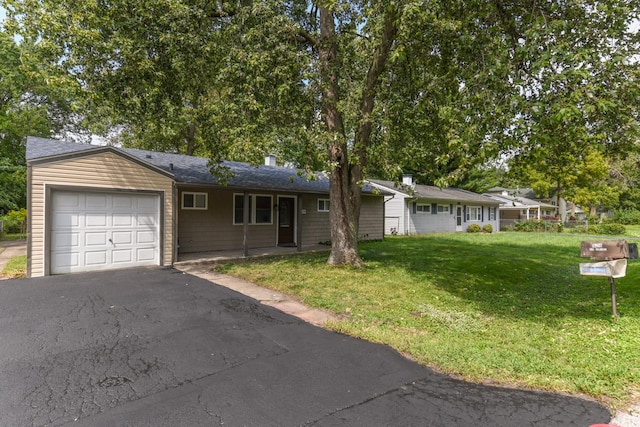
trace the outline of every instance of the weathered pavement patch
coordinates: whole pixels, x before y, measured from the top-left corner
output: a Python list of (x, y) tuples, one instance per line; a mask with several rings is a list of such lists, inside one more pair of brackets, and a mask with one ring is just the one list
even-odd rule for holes
[(347, 337), (317, 328), (230, 290), (175, 270), (151, 268), (6, 281), (0, 288), (0, 425), (88, 425), (175, 426), (179, 425), (322, 426), (342, 425), (519, 426), (582, 426), (609, 421), (609, 411), (595, 402), (551, 394), (475, 385), (452, 379), (413, 363), (387, 347)]

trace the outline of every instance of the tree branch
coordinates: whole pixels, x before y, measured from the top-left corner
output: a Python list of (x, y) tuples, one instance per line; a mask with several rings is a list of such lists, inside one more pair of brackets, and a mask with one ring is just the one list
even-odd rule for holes
[(379, 79), (388, 61), (392, 46), (395, 40), (397, 32), (397, 21), (398, 7), (394, 5), (389, 7), (384, 16), (384, 25), (379, 44), (375, 51), (368, 71), (365, 80), (361, 98), (359, 115), (360, 119), (355, 138), (355, 148), (360, 162), (359, 167), (362, 168), (366, 166), (366, 146), (368, 146), (372, 129), (372, 125), (371, 114), (373, 110), (377, 89)]

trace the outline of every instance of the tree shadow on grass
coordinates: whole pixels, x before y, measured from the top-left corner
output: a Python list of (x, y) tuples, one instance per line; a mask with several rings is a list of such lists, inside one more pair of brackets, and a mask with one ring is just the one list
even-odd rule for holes
[[(484, 313), (494, 316), (517, 318), (552, 324), (567, 318), (596, 319), (611, 319), (611, 293), (608, 277), (587, 277), (579, 275), (579, 263), (590, 261), (580, 257), (580, 239), (573, 236), (550, 235), (546, 237), (535, 237), (524, 233), (520, 235), (501, 236), (496, 235), (417, 237), (401, 237), (362, 246), (361, 253), (366, 261), (403, 268), (420, 283), (427, 283), (443, 291), (469, 302)], [(640, 317), (640, 290), (637, 285), (639, 273), (637, 265), (630, 260), (627, 270), (627, 276), (616, 280), (618, 315), (630, 317)]]

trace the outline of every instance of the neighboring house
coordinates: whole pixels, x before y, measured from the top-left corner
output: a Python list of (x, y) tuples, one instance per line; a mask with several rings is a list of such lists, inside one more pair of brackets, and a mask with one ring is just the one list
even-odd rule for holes
[(392, 194), (385, 197), (385, 234), (421, 234), (439, 232), (457, 232), (466, 231), (470, 224), (477, 224), (482, 227), (487, 224), (491, 225), (494, 230), (498, 230), (499, 222), (498, 208), (499, 203), (490, 198), (469, 191), (453, 188), (443, 188), (414, 184), (410, 175), (404, 175), (403, 183), (397, 186), (392, 182), (372, 179), (368, 181), (376, 187)]
[[(30, 136), (27, 140), (28, 190), (28, 273), (30, 277), (64, 273), (152, 265), (172, 265), (181, 253), (242, 249), (246, 255), (250, 248), (315, 245), (330, 240), (329, 203), (329, 181), (323, 173), (317, 173), (314, 181), (300, 176), (295, 169), (266, 165), (257, 167), (237, 162), (222, 162), (233, 175), (224, 184), (210, 173), (208, 159), (182, 155), (64, 142)], [(372, 187), (364, 186), (358, 237), (371, 240), (383, 238), (383, 195)]]
[(500, 213), (501, 227), (513, 225), (516, 221), (539, 220), (551, 218), (556, 218), (558, 214), (558, 210), (557, 206), (545, 201), (534, 199), (535, 195), (532, 190), (527, 189), (523, 190), (512, 190), (499, 187), (495, 187), (488, 190), (484, 195), (491, 198), (500, 203), (499, 209)]

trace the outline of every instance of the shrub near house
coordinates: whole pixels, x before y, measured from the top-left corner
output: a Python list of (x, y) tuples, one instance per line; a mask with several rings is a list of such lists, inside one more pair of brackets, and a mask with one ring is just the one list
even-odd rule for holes
[(15, 211), (11, 211), (6, 215), (0, 218), (3, 223), (2, 232), (7, 234), (26, 233), (26, 228), (27, 211), (25, 208)]

